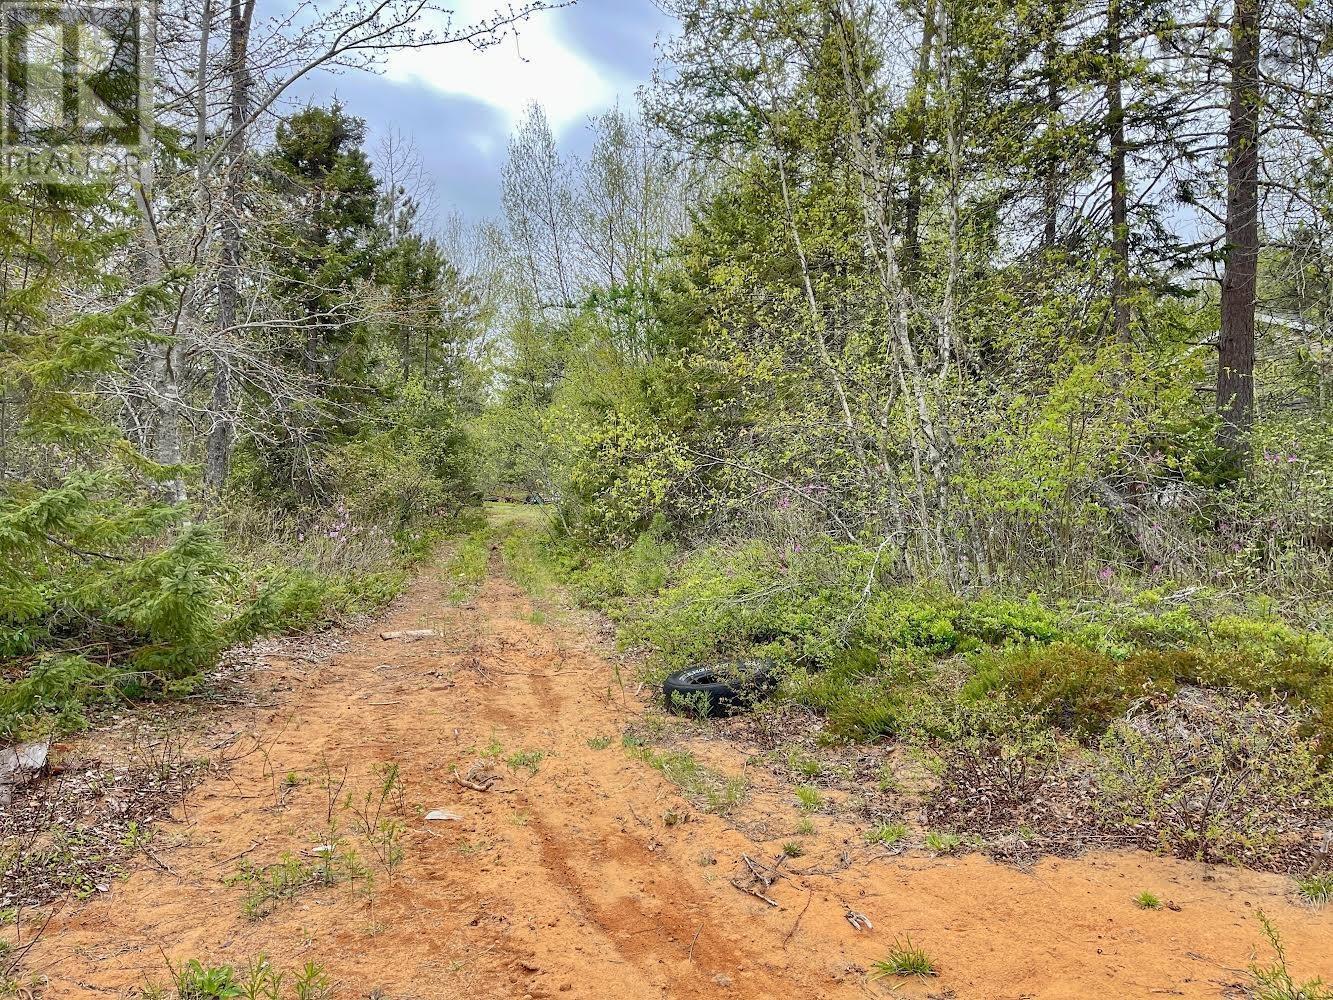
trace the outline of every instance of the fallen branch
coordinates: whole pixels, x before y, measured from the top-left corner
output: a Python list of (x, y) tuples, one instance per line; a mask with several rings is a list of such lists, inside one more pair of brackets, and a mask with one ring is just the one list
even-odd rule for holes
[(857, 931), (873, 929), (873, 924), (867, 916), (848, 907), (844, 916)]
[(757, 898), (774, 907), (779, 907), (779, 903), (764, 893), (755, 884), (743, 885), (739, 879), (732, 879), (731, 884), (738, 889)]
[(781, 905), (764, 891), (772, 886), (782, 876), (778, 868), (782, 862), (781, 858), (776, 866), (768, 866), (743, 853), (740, 859), (748, 869), (749, 879), (744, 881), (738, 877), (730, 880), (734, 887), (763, 901), (774, 907)]
[(496, 775), (489, 772), (485, 767), (474, 764), (466, 776), (460, 775), (455, 771), (452, 776), (454, 781), (461, 786), (479, 792), (488, 792), (498, 779)]

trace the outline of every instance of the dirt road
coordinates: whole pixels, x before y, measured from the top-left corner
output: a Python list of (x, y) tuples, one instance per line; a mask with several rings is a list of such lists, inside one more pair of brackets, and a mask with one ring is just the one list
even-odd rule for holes
[[(974, 858), (871, 858), (852, 823), (820, 817), (808, 850), (769, 891), (777, 907), (737, 890), (730, 878), (742, 854), (773, 862), (782, 840), (754, 843), (728, 820), (692, 809), (657, 771), (622, 748), (620, 736), (643, 708), (622, 691), (590, 631), (572, 620), (547, 625), (496, 563), (477, 594), (458, 607), (439, 571), (424, 572), (385, 623), (348, 640), (345, 651), (320, 664), (273, 661), (257, 681), (274, 694), (247, 736), (230, 744), (233, 764), (198, 788), (177, 822), (162, 829), (148, 861), (105, 893), (62, 910), (27, 963), (49, 978), (48, 997), (128, 996), (164, 973), (164, 957), (243, 965), (262, 952), (286, 968), (322, 962), (345, 998), (630, 998), (907, 996), (963, 998), (1235, 997), (1260, 936), (1255, 910), (1268, 912), (1284, 931), (1296, 971), (1333, 978), (1333, 914), (1294, 906), (1284, 879), (1125, 854), (1044, 863), (1027, 873)], [(370, 892), (360, 880), (294, 893), (257, 921), (241, 912), (247, 887), (224, 881), (243, 865), (274, 865), (286, 851), (303, 858), (329, 837), (330, 782), (347, 773), (343, 795), (360, 796), (387, 763), (398, 764), (404, 788), (402, 858), (390, 873), (363, 848), (360, 855), (377, 874)], [(930, 980), (871, 980), (865, 972), (906, 934), (933, 957), (940, 975)], [(789, 792), (753, 767), (746, 810), (767, 812), (771, 829), (798, 825)], [(439, 636), (411, 643), (380, 639), (381, 630), (430, 629)], [(1181, 909), (1139, 910), (1131, 899), (1147, 888)], [(737, 773), (747, 767), (743, 754), (712, 744), (712, 752)], [(460, 785), (454, 777), (469, 774), (499, 779), (485, 792)], [(853, 929), (849, 909), (868, 916), (874, 929)], [(458, 820), (426, 820), (435, 809), (449, 810)]]

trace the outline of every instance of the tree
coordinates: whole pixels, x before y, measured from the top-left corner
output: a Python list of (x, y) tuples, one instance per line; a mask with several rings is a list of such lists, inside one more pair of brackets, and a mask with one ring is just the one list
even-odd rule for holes
[(0, 183), (0, 413), (0, 654), (21, 676), (0, 688), (0, 726), (7, 740), (30, 714), (48, 711), (77, 713), (79, 700), (114, 698), (161, 687), (211, 661), (226, 637), (214, 599), (228, 575), (215, 540), (205, 528), (189, 525), (184, 509), (164, 502), (156, 486), (175, 472), (136, 458), (123, 445), (98, 392), (100, 380), (117, 375), (131, 359), (153, 313), (169, 298), (161, 284), (133, 288), (102, 270), (104, 261), (123, 253), (131, 238), (130, 216), (106, 188)]
[(1226, 148), (1226, 202), (1224, 271), (1221, 294), (1221, 326), (1218, 347), (1217, 401), (1220, 443), (1233, 453), (1239, 449), (1254, 417), (1255, 322), (1258, 285), (1261, 109), (1260, 60), (1261, 29), (1259, 0), (1235, 0), (1231, 25), (1231, 76)]

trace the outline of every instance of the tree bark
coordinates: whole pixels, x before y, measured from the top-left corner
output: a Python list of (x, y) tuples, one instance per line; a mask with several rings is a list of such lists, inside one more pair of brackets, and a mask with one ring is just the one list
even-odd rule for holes
[(1235, 0), (1232, 27), (1230, 104), (1227, 149), (1226, 247), (1221, 298), (1221, 321), (1216, 401), (1219, 418), (1219, 445), (1238, 454), (1253, 421), (1254, 403), (1255, 324), (1259, 243), (1258, 211), (1260, 162), (1260, 31), (1259, 0)]

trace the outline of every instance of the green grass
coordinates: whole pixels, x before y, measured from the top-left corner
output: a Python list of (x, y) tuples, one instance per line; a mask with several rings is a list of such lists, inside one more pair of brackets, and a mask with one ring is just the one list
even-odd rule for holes
[(937, 832), (933, 831), (927, 833), (924, 839), (924, 845), (926, 849), (938, 855), (945, 855), (954, 853), (963, 845), (964, 839), (961, 835), (951, 832)]
[(707, 812), (724, 815), (734, 810), (744, 800), (748, 785), (742, 776), (730, 776), (701, 764), (693, 754), (687, 751), (659, 751), (647, 746), (627, 746), (627, 752), (651, 766), (678, 788), (689, 799)]
[(536, 775), (540, 769), (540, 765), (547, 755), (544, 751), (536, 750), (516, 751), (505, 758), (505, 762), (511, 771), (526, 770), (532, 775)]
[(1307, 902), (1316, 906), (1321, 906), (1333, 900), (1333, 871), (1327, 871), (1299, 877), (1295, 880), (1298, 895)]
[(443, 570), (443, 577), (449, 588), (449, 600), (458, 603), (470, 597), (486, 576), (490, 552), (490, 532), (484, 528), (464, 537), (455, 546)]
[(590, 749), (597, 751), (601, 751), (609, 748), (613, 741), (611, 737), (607, 736), (599, 736), (588, 739), (587, 744)]
[(244, 862), (235, 874), (223, 879), (224, 884), (242, 886), (246, 891), (241, 904), (242, 914), (249, 920), (258, 921), (269, 915), (283, 902), (292, 900), (306, 893), (367, 875), (367, 871), (353, 852), (334, 849), (313, 862), (307, 862), (288, 852), (276, 864), (260, 867)]
[(803, 845), (796, 841), (789, 841), (782, 844), (782, 852), (784, 856), (795, 859), (801, 857), (806, 853)]
[(883, 824), (866, 831), (865, 838), (868, 843), (889, 846), (899, 843), (904, 840), (907, 834), (907, 827), (900, 823)]
[(807, 814), (818, 812), (824, 805), (823, 797), (817, 788), (809, 785), (800, 785), (795, 790), (795, 795), (800, 811)]
[(786, 765), (790, 771), (802, 778), (809, 779), (814, 779), (819, 777), (823, 770), (821, 761), (811, 755), (806, 753), (798, 748), (791, 748), (786, 755)]
[[(518, 585), (533, 599), (542, 600), (557, 595), (562, 585), (561, 573), (552, 556), (544, 547), (542, 536), (537, 532), (525, 526), (510, 524), (501, 529), (502, 545), (501, 549), (506, 570)], [(544, 614), (541, 621), (533, 622), (542, 625), (545, 620)], [(534, 617), (542, 613), (534, 611)]]
[(938, 974), (933, 962), (925, 951), (914, 945), (909, 936), (900, 941), (896, 939), (888, 955), (885, 959), (873, 963), (871, 978), (883, 978), (888, 976), (909, 977), (931, 977)]
[(1145, 890), (1137, 895), (1134, 899), (1134, 903), (1138, 908), (1146, 910), (1161, 910), (1164, 904), (1161, 899), (1153, 893)]

